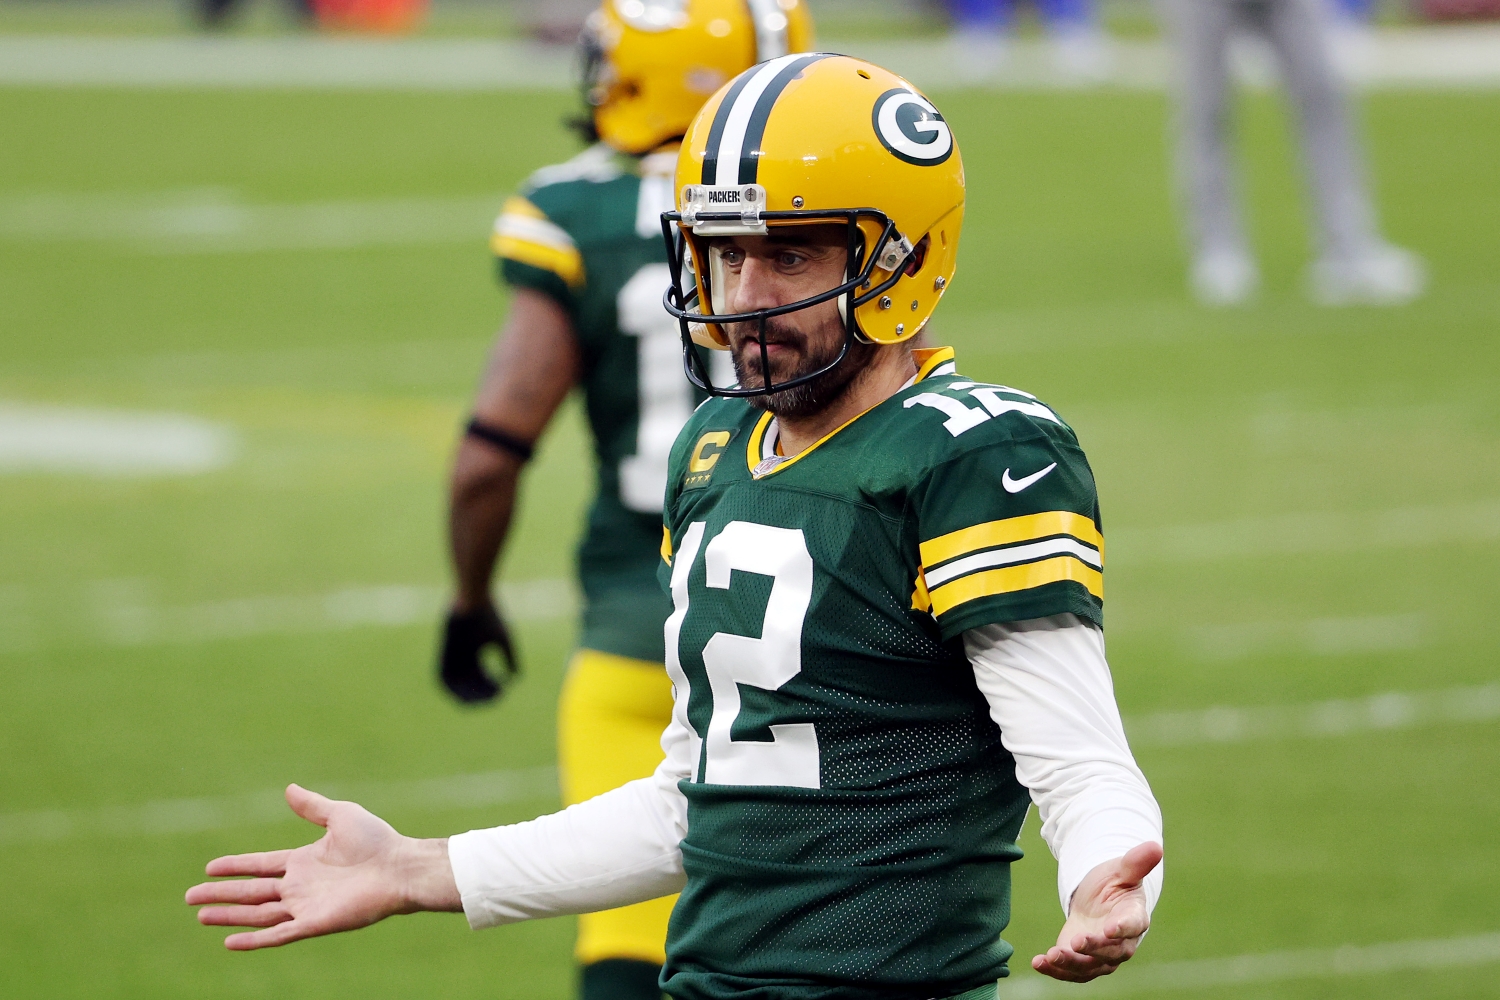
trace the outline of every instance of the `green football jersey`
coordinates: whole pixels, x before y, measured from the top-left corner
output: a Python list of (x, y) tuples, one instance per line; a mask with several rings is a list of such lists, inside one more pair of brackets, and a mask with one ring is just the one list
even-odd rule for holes
[(955, 374), (952, 350), (919, 351), (920, 379), (790, 460), (776, 454), (774, 419), (741, 400), (715, 399), (699, 408), (672, 450), (660, 575), (675, 604), (666, 628), (667, 664), (695, 740), (696, 773), (679, 784), (688, 802), (688, 832), (681, 849), (688, 880), (672, 917), (662, 986), (679, 1000), (862, 1000), (952, 997), (1006, 975), (1011, 863), (1022, 855), (1015, 842), (1030, 801), (964, 654), (961, 634), (975, 627), (1071, 612), (1101, 626), (1103, 546), (1094, 480), (1073, 431), (1035, 397), (1001, 386), (976, 383)]
[(670, 281), (661, 232), (660, 213), (671, 209), (675, 150), (636, 159), (599, 143), (566, 163), (536, 171), (520, 194), (509, 199), (496, 222), (492, 243), (505, 282), (534, 289), (553, 297), (571, 316), (582, 355), (581, 386), (594, 445), (596, 491), (576, 560), (585, 600), (580, 643), (583, 647), (654, 662), (663, 660), (662, 623), (671, 609), (656, 582), (662, 504), (670, 446), (699, 399), (683, 374), (678, 324), (662, 309), (662, 294)]

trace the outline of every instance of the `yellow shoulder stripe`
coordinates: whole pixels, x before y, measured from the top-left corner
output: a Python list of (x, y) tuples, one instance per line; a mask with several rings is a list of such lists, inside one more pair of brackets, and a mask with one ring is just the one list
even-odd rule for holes
[(585, 281), (585, 268), (582, 256), (576, 248), (562, 248), (496, 232), (491, 238), (491, 250), (496, 256), (512, 260), (557, 274), (571, 289), (581, 288)]
[(557, 274), (571, 289), (581, 287), (585, 277), (583, 258), (572, 238), (566, 230), (550, 221), (541, 209), (524, 197), (514, 196), (506, 201), (494, 226), (490, 242), (492, 252), (497, 256), (510, 259)]
[(517, 195), (507, 199), (501, 210), (501, 216), (518, 216), (544, 220), (548, 219), (543, 211), (525, 197)]
[(672, 560), (672, 543), (670, 531), (666, 526), (663, 526), (663, 535), (660, 549), (661, 557), (666, 564), (670, 567)]
[(511, 237), (559, 249), (576, 250), (576, 243), (567, 230), (548, 219), (540, 209), (525, 199), (511, 198), (495, 221), (493, 232), (497, 237)]
[(1070, 511), (1050, 511), (987, 522), (945, 534), (920, 544), (922, 566), (930, 567), (967, 553), (986, 548), (1061, 534), (1067, 534), (1096, 547), (1103, 553), (1104, 541), (1091, 519)]
[(1098, 599), (1103, 600), (1103, 576), (1099, 571), (1071, 556), (1060, 556), (1031, 563), (999, 568), (966, 576), (931, 591), (932, 614), (939, 616), (969, 601), (984, 597), (1013, 593), (1060, 581), (1077, 581)]

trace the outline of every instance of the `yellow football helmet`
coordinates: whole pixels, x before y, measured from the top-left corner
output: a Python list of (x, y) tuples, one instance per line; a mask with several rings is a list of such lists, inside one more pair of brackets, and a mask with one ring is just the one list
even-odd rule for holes
[[(906, 80), (869, 63), (845, 56), (816, 53), (781, 57), (747, 70), (717, 93), (703, 108), (684, 137), (677, 166), (678, 211), (664, 214), (663, 225), (674, 281), (666, 296), (666, 308), (681, 322), (689, 377), (706, 392), (736, 396), (768, 394), (813, 380), (838, 365), (856, 339), (875, 344), (899, 343), (921, 331), (953, 278), (965, 203), (964, 169), (954, 137), (938, 110)], [(774, 308), (727, 315), (718, 263), (705, 238), (717, 235), (766, 234), (768, 227), (845, 222), (849, 236), (848, 281), (819, 295)], [(758, 322), (763, 343), (766, 319), (831, 300), (837, 299), (847, 334), (840, 356), (821, 370), (773, 384), (766, 369), (760, 389), (715, 388), (693, 343), (722, 350), (730, 345), (721, 323)]]
[(813, 45), (813, 24), (805, 0), (608, 0), (589, 17), (580, 40), (585, 100), (590, 107), (594, 130), (603, 141), (625, 153), (642, 154), (684, 134), (704, 101), (732, 77), (759, 62), (792, 53), (807, 52)]

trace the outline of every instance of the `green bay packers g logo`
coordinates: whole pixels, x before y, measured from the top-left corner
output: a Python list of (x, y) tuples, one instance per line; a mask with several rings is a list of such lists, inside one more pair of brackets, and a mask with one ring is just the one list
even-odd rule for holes
[(917, 165), (935, 165), (943, 163), (952, 154), (953, 142), (950, 130), (942, 116), (932, 104), (918, 94), (906, 89), (897, 88), (884, 92), (874, 104), (872, 122), (877, 136), (888, 151), (905, 162)]

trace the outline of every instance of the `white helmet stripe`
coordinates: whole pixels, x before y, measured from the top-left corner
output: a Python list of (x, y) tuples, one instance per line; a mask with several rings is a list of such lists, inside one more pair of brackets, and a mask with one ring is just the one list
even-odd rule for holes
[(792, 54), (768, 61), (747, 72), (753, 74), (738, 92), (726, 95), (726, 102), (733, 97), (717, 149), (706, 149), (705, 162), (711, 158), (716, 162), (713, 178), (705, 177), (705, 183), (717, 186), (734, 186), (755, 181), (754, 175), (745, 180), (741, 160), (757, 150), (746, 146), (747, 137), (752, 147), (758, 147), (770, 109), (785, 87), (787, 79), (781, 79), (783, 71), (791, 70), (788, 78), (810, 63), (826, 58), (826, 54)]
[(717, 169), (716, 176), (708, 182), (717, 186), (737, 185), (745, 131), (756, 104), (769, 84), (784, 66), (795, 60), (797, 56), (787, 55), (761, 64), (750, 71), (752, 75), (737, 95), (727, 117), (718, 149), (709, 153), (716, 153)]

